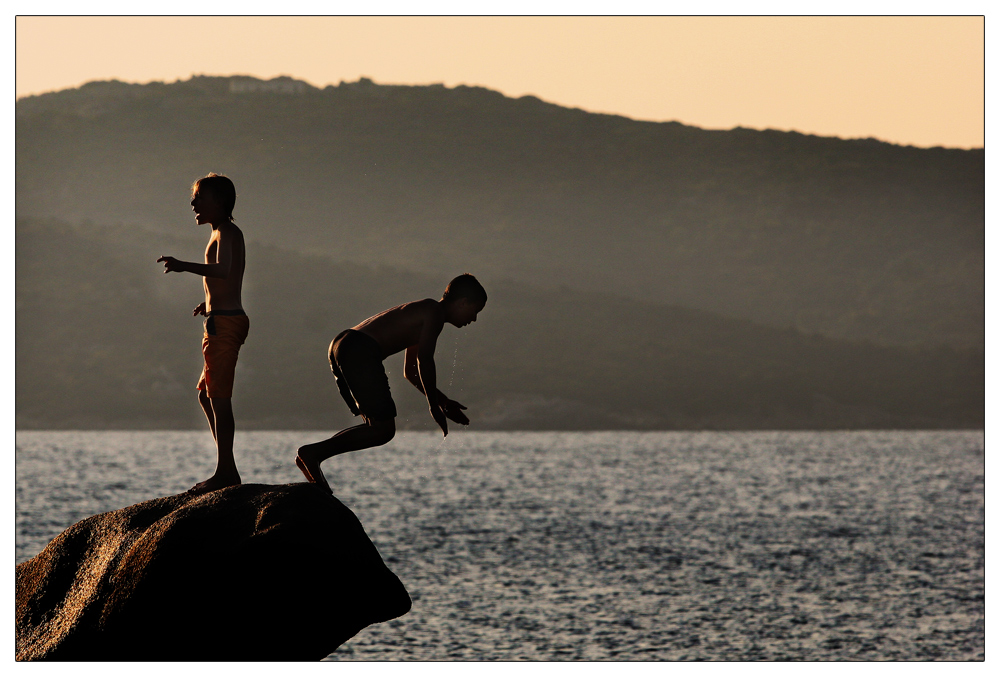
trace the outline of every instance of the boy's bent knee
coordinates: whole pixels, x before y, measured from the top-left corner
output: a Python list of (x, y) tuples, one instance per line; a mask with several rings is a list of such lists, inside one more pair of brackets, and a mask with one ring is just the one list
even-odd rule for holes
[(387, 419), (385, 420), (371, 421), (369, 424), (374, 432), (378, 433), (382, 439), (382, 444), (389, 442), (393, 439), (396, 431), (394, 419)]

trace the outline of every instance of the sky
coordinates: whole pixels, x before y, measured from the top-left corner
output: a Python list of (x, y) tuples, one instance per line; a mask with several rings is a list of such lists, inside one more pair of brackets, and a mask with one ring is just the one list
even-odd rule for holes
[(552, 103), (645, 120), (672, 120), (709, 129), (767, 128), (846, 138), (875, 138), (905, 145), (970, 148), (984, 146), (984, 17), (859, 16), (791, 17), (673, 16), (423, 17), (216, 17), (18, 16), (15, 22), (16, 98), (113, 78), (129, 82), (174, 81), (197, 75), (250, 75), (265, 78), (287, 75), (319, 86), (368, 77), (381, 84), (480, 85), (514, 97), (531, 94)]

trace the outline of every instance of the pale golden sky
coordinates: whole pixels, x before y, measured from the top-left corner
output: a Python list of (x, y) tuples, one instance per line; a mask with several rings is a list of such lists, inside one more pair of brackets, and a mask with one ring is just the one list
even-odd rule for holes
[(19, 17), (16, 21), (16, 97), (71, 87), (93, 80), (115, 78), (130, 82), (173, 81), (197, 74), (246, 74), (266, 78), (285, 74), (319, 86), (367, 76), (379, 83), (410, 84), (480, 85), (514, 96), (530, 94), (557, 104), (657, 121), (674, 120), (706, 128), (769, 128), (848, 138), (868, 137), (917, 146), (983, 147), (984, 141), (984, 21), (982, 17)]

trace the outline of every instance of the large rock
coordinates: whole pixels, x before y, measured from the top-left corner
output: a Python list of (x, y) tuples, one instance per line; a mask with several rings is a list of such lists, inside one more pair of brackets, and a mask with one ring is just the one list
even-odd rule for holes
[(355, 515), (339, 501), (309, 483), (276, 486), (244, 485), (197, 496), (183, 494), (156, 499), (85, 519), (63, 532), (33, 559), (16, 566), (16, 659), (21, 660), (320, 660), (368, 625), (398, 617), (410, 609), (410, 598), (400, 581), (386, 566)]

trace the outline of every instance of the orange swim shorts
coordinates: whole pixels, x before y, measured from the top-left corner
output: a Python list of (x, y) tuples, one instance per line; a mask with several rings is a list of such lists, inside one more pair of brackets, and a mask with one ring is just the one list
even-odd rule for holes
[(249, 318), (244, 314), (234, 315), (211, 312), (205, 321), (205, 331), (202, 343), (202, 348), (205, 364), (197, 386), (197, 390), (206, 390), (209, 398), (232, 398), (236, 363), (241, 345), (245, 342), (249, 331)]

